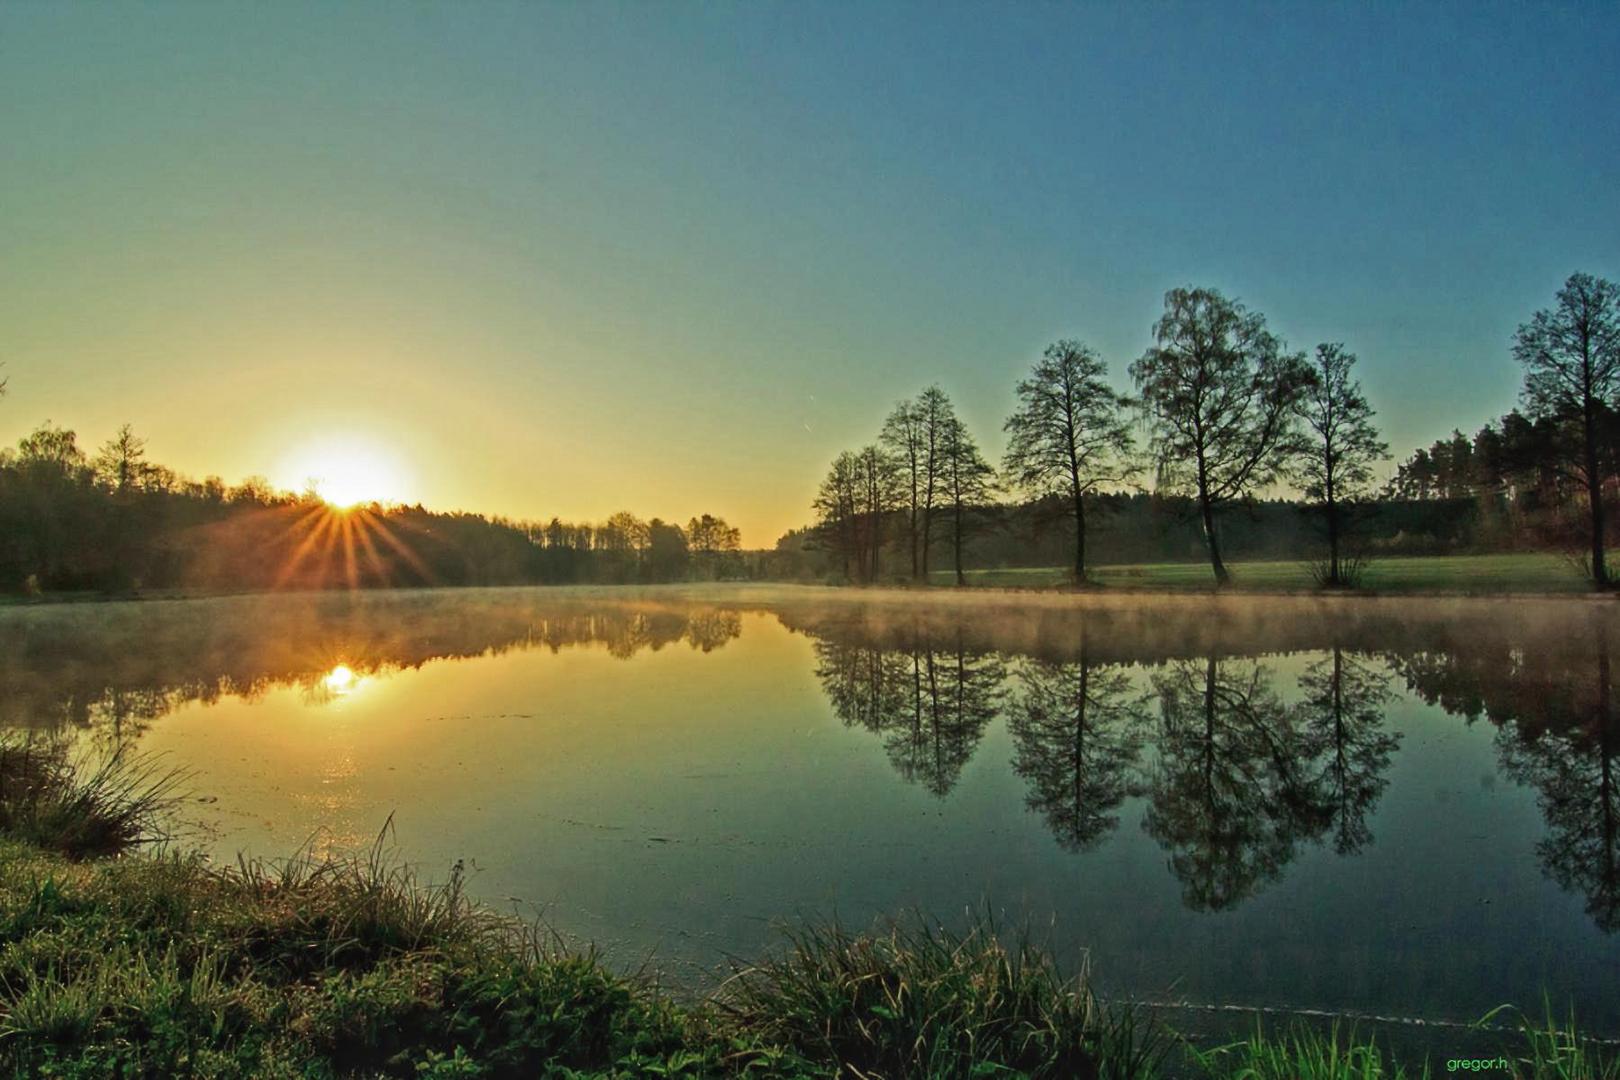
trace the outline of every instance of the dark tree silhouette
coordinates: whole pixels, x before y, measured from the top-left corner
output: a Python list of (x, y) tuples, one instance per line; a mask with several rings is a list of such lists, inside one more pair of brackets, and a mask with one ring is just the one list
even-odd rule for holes
[(987, 463), (964, 423), (953, 415), (946, 426), (941, 443), (943, 483), (946, 505), (950, 515), (954, 573), (957, 586), (964, 585), (963, 549), (965, 540), (971, 527), (970, 516), (976, 510), (981, 511), (993, 499), (995, 492), (995, 477), (993, 468)]
[(904, 511), (905, 533), (912, 579), (921, 577), (920, 546), (922, 513), (926, 493), (928, 462), (928, 435), (916, 402), (903, 401), (897, 404), (885, 421), (880, 436), (880, 442), (895, 460), (899, 484), (902, 494), (901, 507)]
[(1609, 583), (1605, 559), (1605, 522), (1599, 428), (1603, 413), (1614, 406), (1620, 391), (1620, 290), (1614, 283), (1578, 272), (1567, 280), (1551, 309), (1540, 310), (1516, 331), (1513, 352), (1525, 370), (1524, 399), (1531, 416), (1559, 419), (1559, 460), (1584, 487), (1589, 510), (1590, 571), (1599, 588)]
[(1304, 697), (1296, 708), (1304, 755), (1315, 771), (1305, 782), (1319, 808), (1323, 824), (1332, 831), (1335, 850), (1342, 855), (1358, 852), (1373, 840), (1365, 819), (1389, 783), (1386, 775), (1392, 755), (1400, 745), (1400, 736), (1384, 729), (1384, 712), (1393, 695), (1388, 686), (1389, 676), (1345, 654), (1343, 649), (1335, 645), (1330, 656), (1309, 666), (1298, 681)]
[(1279, 340), (1267, 329), (1264, 317), (1210, 289), (1182, 288), (1165, 294), (1165, 311), (1152, 330), (1157, 344), (1130, 366), (1131, 373), (1153, 425), (1161, 489), (1190, 489), (1196, 500), (1215, 580), (1222, 585), (1231, 578), (1222, 560), (1215, 519), (1221, 506), (1273, 481), (1300, 446), (1294, 427), (1294, 405), (1310, 374), (1301, 356), (1285, 353)]
[(1119, 483), (1135, 471), (1131, 463), (1132, 431), (1121, 410), (1126, 402), (1105, 383), (1106, 365), (1093, 351), (1079, 341), (1063, 340), (1049, 346), (1030, 374), (1016, 386), (1020, 405), (1003, 426), (1009, 437), (1002, 466), (1010, 481), (1034, 497), (1059, 495), (1068, 503), (1075, 527), (1074, 573), (1077, 584), (1087, 581), (1086, 544), (1086, 497), (1101, 485)]
[(915, 410), (921, 433), (923, 449), (922, 496), (920, 510), (920, 577), (926, 581), (929, 573), (930, 553), (934, 537), (935, 511), (945, 500), (945, 463), (944, 448), (948, 430), (956, 419), (953, 405), (946, 394), (935, 384), (923, 391), (916, 401)]
[(1322, 583), (1333, 588), (1344, 584), (1341, 568), (1341, 542), (1345, 528), (1345, 508), (1368, 495), (1375, 463), (1388, 457), (1388, 450), (1372, 421), (1374, 414), (1352, 372), (1357, 357), (1341, 344), (1325, 343), (1315, 347), (1311, 378), (1294, 406), (1308, 433), (1295, 472), (1307, 499), (1320, 505), (1328, 544), (1328, 561)]
[(1146, 716), (1140, 694), (1133, 691), (1129, 677), (1119, 668), (1106, 668), (1089, 661), (1082, 650), (1082, 659), (1069, 663), (1025, 659), (1018, 665), (1018, 691), (1009, 710), (1009, 726), (1017, 749), (1013, 769), (1031, 785), (1025, 804), (1042, 815), (1061, 846), (1075, 852), (1089, 850), (1118, 825), (1117, 809), (1134, 788), (1133, 774), (1143, 747)]

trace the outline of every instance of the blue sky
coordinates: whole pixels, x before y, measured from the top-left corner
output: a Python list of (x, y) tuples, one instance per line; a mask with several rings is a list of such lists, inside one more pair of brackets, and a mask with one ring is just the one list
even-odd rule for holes
[(892, 402), (937, 379), (993, 453), (1017, 378), (1050, 339), (1079, 336), (1104, 353), (1122, 386), (1170, 287), (1211, 284), (1261, 310), (1295, 347), (1342, 340), (1362, 357), (1362, 376), (1397, 454), (1505, 412), (1517, 399), (1509, 335), (1575, 269), (1620, 278), (1620, 7), (1596, 6), (1031, 4), (8, 5), (0, 10), (0, 343), (12, 391), (0, 408), (0, 438), (9, 443), (49, 416), (96, 443), (126, 419), (150, 437), (153, 455), (185, 471), (299, 482), (300, 448), (356, 439), (398, 463), (397, 496), (521, 516), (722, 513), (760, 545), (801, 520), (829, 457), (869, 439)]

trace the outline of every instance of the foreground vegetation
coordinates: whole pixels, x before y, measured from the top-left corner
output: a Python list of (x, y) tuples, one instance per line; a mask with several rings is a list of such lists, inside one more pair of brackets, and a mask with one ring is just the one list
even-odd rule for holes
[[(916, 920), (865, 933), (818, 926), (795, 933), (774, 956), (738, 970), (701, 1000), (671, 993), (646, 976), (614, 974), (593, 953), (569, 950), (547, 935), (469, 902), (458, 870), (443, 885), (424, 884), (385, 856), (381, 841), (367, 858), (216, 867), (196, 856), (154, 852), (110, 857), (82, 837), (121, 837), (128, 850), (151, 825), (172, 779), (135, 763), (115, 762), (80, 779), (45, 751), (9, 746), (0, 807), (0, 1073), (44, 1077), (757, 1077), (1364, 1077), (1424, 1075), (1394, 1063), (1371, 1041), (1301, 1028), (1224, 1047), (1193, 1049), (1140, 1010), (1099, 1002), (1080, 977), (1061, 974), (1048, 953), (985, 922), (961, 935)], [(1503, 1075), (1620, 1078), (1620, 1069), (1565, 1026), (1532, 1026), (1496, 1064)]]

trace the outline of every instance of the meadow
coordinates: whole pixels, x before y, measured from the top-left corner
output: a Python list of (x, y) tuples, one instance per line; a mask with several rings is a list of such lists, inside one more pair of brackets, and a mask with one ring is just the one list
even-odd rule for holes
[[(1373, 560), (1367, 566), (1359, 584), (1360, 591), (1383, 594), (1440, 594), (1579, 593), (1591, 591), (1591, 583), (1580, 567), (1559, 553), (1527, 553), (1406, 557)], [(1090, 573), (1094, 584), (1100, 588), (1185, 591), (1214, 591), (1215, 585), (1207, 562), (1178, 562), (1096, 566)], [(1310, 591), (1318, 588), (1310, 563), (1299, 561), (1232, 562), (1232, 582), (1225, 588), (1240, 591)], [(1050, 588), (1068, 583), (1068, 570), (1063, 567), (970, 570), (965, 573), (968, 586), (1007, 588)], [(930, 584), (951, 585), (955, 574), (936, 570), (930, 573)]]

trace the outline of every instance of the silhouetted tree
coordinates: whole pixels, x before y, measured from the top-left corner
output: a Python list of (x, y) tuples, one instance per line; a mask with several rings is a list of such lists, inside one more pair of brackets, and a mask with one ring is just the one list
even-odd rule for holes
[(1599, 431), (1600, 413), (1613, 406), (1620, 391), (1620, 291), (1614, 283), (1582, 273), (1572, 274), (1558, 294), (1554, 308), (1537, 311), (1515, 334), (1513, 353), (1525, 370), (1524, 399), (1532, 416), (1557, 418), (1560, 423), (1560, 461), (1583, 484), (1588, 502), (1591, 573), (1600, 588), (1609, 582), (1605, 561), (1605, 517), (1602, 497), (1603, 471), (1600, 467)]
[(1166, 293), (1165, 311), (1152, 330), (1157, 344), (1130, 366), (1131, 373), (1153, 425), (1161, 488), (1190, 490), (1196, 498), (1214, 576), (1221, 585), (1231, 578), (1222, 560), (1216, 525), (1219, 507), (1273, 481), (1299, 447), (1293, 426), (1294, 404), (1310, 375), (1301, 355), (1285, 353), (1279, 340), (1267, 329), (1264, 317), (1212, 289), (1182, 288)]
[(688, 546), (695, 562), (699, 576), (707, 581), (736, 576), (740, 565), (740, 531), (721, 518), (708, 514), (690, 519), (686, 531)]
[(922, 499), (920, 510), (920, 576), (926, 580), (929, 571), (930, 551), (934, 535), (935, 509), (945, 500), (945, 470), (944, 445), (948, 430), (955, 419), (954, 407), (947, 396), (936, 384), (925, 389), (914, 405), (923, 448)]
[(859, 521), (863, 500), (860, 483), (861, 465), (859, 455), (846, 451), (836, 457), (820, 487), (813, 504), (818, 516), (818, 535), (823, 545), (837, 553), (845, 579), (852, 579), (851, 566), (862, 568), (859, 559), (860, 550)]
[(93, 465), (97, 479), (121, 496), (141, 487), (145, 477), (145, 440), (134, 435), (131, 425), (126, 423), (120, 427), (114, 437), (106, 442), (99, 451)]
[(885, 420), (879, 441), (895, 460), (899, 483), (902, 493), (902, 505), (911, 576), (914, 580), (921, 576), (920, 549), (921, 523), (926, 491), (928, 463), (928, 435), (916, 401), (899, 402)]
[(993, 499), (995, 491), (994, 469), (985, 461), (976, 443), (961, 420), (953, 416), (946, 426), (941, 446), (945, 495), (950, 515), (954, 571), (957, 585), (966, 584), (963, 569), (963, 545), (969, 530), (969, 515), (976, 509), (980, 510)]
[(1372, 464), (1387, 457), (1389, 451), (1372, 422), (1373, 412), (1352, 372), (1357, 357), (1341, 344), (1323, 343), (1316, 347), (1310, 379), (1294, 405), (1308, 432), (1295, 471), (1306, 498), (1320, 504), (1328, 543), (1328, 559), (1324, 583), (1333, 588), (1342, 585), (1340, 554), (1345, 504), (1353, 504), (1367, 494), (1372, 478)]
[(1010, 711), (1009, 726), (1016, 748), (1014, 770), (1031, 784), (1027, 806), (1042, 815), (1060, 844), (1069, 851), (1089, 850), (1119, 823), (1116, 811), (1134, 788), (1133, 773), (1143, 746), (1145, 716), (1139, 694), (1133, 693), (1130, 678), (1119, 668), (1102, 668), (1085, 658), (1083, 646), (1081, 659), (1073, 664), (1032, 659), (1021, 661), (1017, 668), (1019, 689)]
[(878, 445), (868, 445), (859, 452), (857, 459), (860, 516), (858, 529), (859, 559), (863, 576), (868, 580), (876, 580), (880, 574), (880, 561), (888, 515), (901, 503), (901, 478), (894, 459)]
[(689, 554), (686, 536), (679, 527), (655, 517), (647, 523), (648, 536), (645, 566), (647, 578), (655, 582), (682, 581), (687, 576)]
[(1049, 346), (1029, 377), (1017, 384), (1019, 407), (1003, 425), (1009, 437), (1002, 466), (1010, 481), (1034, 497), (1057, 495), (1067, 501), (1075, 526), (1074, 576), (1078, 584), (1087, 581), (1086, 540), (1086, 497), (1100, 486), (1121, 482), (1136, 470), (1131, 461), (1133, 435), (1121, 410), (1125, 402), (1105, 381), (1106, 365), (1093, 351), (1079, 341), (1063, 340)]

